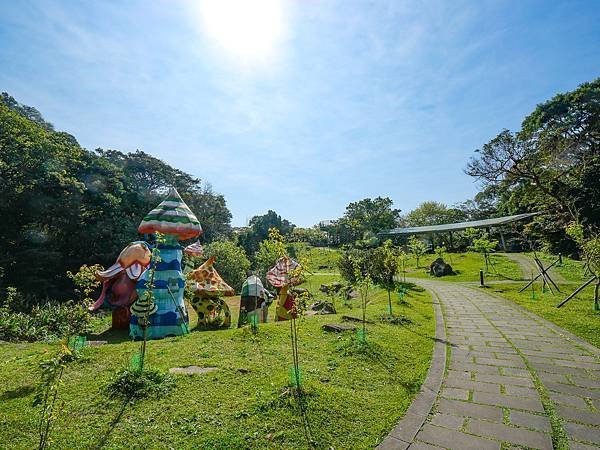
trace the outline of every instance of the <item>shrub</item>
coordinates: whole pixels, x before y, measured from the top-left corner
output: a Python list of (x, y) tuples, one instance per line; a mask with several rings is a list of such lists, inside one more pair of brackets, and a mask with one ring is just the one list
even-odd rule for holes
[(168, 395), (173, 389), (175, 385), (175, 380), (170, 374), (161, 372), (157, 369), (151, 368), (147, 368), (143, 371), (130, 369), (128, 368), (116, 373), (104, 386), (104, 391), (108, 394), (116, 396), (125, 399), (138, 399), (152, 397), (154, 398)]
[(214, 266), (224, 280), (238, 292), (239, 292), (243, 283), (246, 279), (248, 270), (250, 269), (250, 263), (243, 249), (231, 241), (225, 240), (221, 241), (216, 241), (210, 244), (205, 247), (204, 254), (207, 259), (215, 255), (216, 259)]
[(10, 301), (6, 301), (0, 308), (0, 340), (13, 341), (47, 341), (84, 333), (88, 330), (91, 320), (90, 314), (83, 305), (76, 305), (71, 302), (61, 303), (49, 301), (41, 305), (35, 305), (29, 313), (12, 310)]

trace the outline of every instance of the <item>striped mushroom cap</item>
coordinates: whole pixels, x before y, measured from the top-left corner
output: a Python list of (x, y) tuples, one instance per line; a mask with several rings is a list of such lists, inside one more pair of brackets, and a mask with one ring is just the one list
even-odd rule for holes
[(157, 232), (169, 235), (175, 235), (180, 240), (190, 239), (199, 236), (202, 232), (202, 228), (197, 218), (182, 199), (175, 188), (171, 188), (166, 199), (161, 202), (158, 206), (147, 214), (139, 225), (138, 230), (141, 234), (151, 234)]
[(157, 306), (148, 295), (146, 295), (137, 299), (130, 308), (131, 313), (137, 317), (146, 319), (157, 311), (158, 307)]

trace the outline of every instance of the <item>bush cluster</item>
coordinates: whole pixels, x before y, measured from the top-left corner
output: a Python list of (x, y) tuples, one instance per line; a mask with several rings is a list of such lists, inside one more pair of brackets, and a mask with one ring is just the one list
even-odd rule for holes
[(61, 303), (51, 301), (38, 305), (34, 305), (29, 312), (20, 311), (15, 308), (18, 303), (14, 301), (18, 294), (12, 290), (0, 307), (0, 340), (9, 341), (47, 341), (84, 333), (88, 330), (92, 318), (84, 306), (75, 304), (73, 302)]

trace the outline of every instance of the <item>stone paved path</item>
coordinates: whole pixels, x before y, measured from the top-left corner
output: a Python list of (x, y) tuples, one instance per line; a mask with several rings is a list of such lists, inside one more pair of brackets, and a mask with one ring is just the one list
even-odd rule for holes
[(421, 280), (417, 282), (430, 290), (441, 303), (446, 327), (446, 337), (450, 349), (440, 390), (425, 422), (406, 439), (402, 420), (379, 448), (418, 449), (507, 449), (520, 448), (553, 449), (552, 435), (563, 436), (562, 443), (567, 439), (571, 449), (600, 449), (600, 351), (553, 325), (482, 289), (474, 289), (452, 283)]

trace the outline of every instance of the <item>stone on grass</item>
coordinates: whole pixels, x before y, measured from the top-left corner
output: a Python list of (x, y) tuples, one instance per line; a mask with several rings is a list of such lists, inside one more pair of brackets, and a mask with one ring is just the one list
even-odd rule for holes
[(355, 326), (350, 324), (346, 324), (330, 323), (331, 324), (327, 324), (323, 325), (323, 331), (336, 332), (338, 333), (348, 331), (352, 331), (357, 330)]
[(86, 345), (93, 347), (95, 347), (107, 344), (109, 342), (105, 340), (88, 340), (87, 342), (86, 340)]
[(450, 264), (447, 264), (442, 258), (438, 258), (430, 264), (430, 274), (436, 277), (440, 277), (449, 275), (453, 274), (453, 270)]
[(325, 284), (321, 284), (319, 290), (324, 293), (332, 292), (337, 293), (342, 289), (343, 285), (342, 283), (338, 282), (331, 282), (333, 283)]
[(173, 374), (190, 374), (195, 375), (209, 373), (217, 370), (217, 367), (201, 367), (192, 365), (192, 366), (183, 367), (179, 367), (169, 368), (169, 372)]
[(335, 306), (331, 303), (323, 300), (318, 300), (309, 306), (309, 311), (315, 314), (323, 315), (328, 314), (336, 314)]

